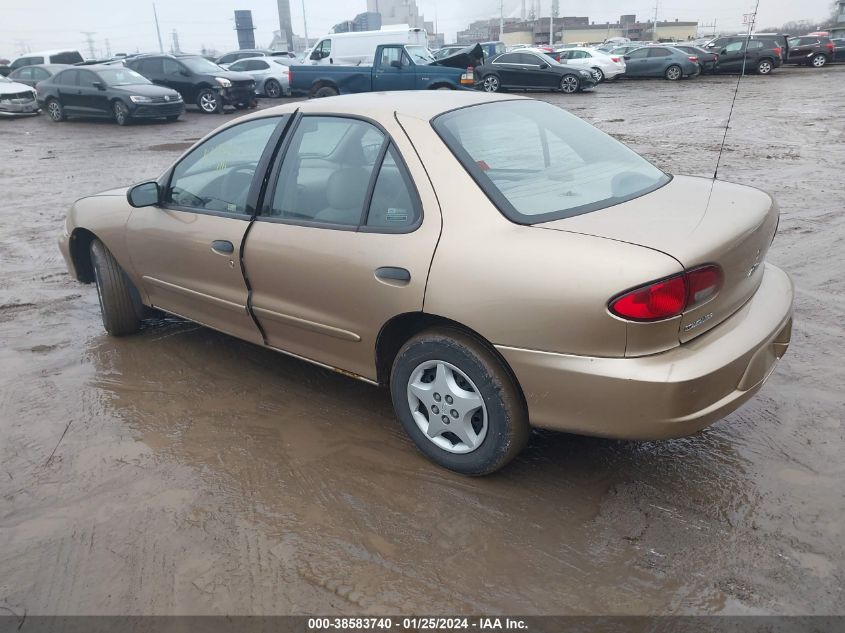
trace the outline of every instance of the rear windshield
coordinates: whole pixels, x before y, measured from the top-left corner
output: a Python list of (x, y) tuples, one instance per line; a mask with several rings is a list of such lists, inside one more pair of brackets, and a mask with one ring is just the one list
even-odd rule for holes
[(624, 145), (578, 118), (551, 104), (530, 100), (516, 100), (483, 104), (449, 112), (433, 120), (434, 128), (455, 156), (505, 216), (519, 224), (532, 224), (570, 217), (609, 207), (649, 193), (669, 182), (670, 177)]

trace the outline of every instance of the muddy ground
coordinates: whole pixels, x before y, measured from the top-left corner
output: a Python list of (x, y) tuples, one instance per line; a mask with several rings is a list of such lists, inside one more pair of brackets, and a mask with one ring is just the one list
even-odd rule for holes
[[(387, 392), (175, 319), (132, 338), (111, 339), (102, 332), (95, 289), (69, 280), (55, 244), (66, 210), (75, 197), (158, 175), (188, 144), (230, 117), (189, 113), (177, 124), (138, 124), (125, 129), (106, 122), (53, 123), (46, 117), (0, 122), (0, 263), (0, 610), (32, 614), (502, 613), (541, 614), (745, 613), (826, 614), (845, 612), (844, 386), (845, 248), (843, 97), (844, 68), (788, 69), (742, 81), (720, 176), (774, 192), (783, 216), (769, 260), (793, 274), (797, 289), (793, 346), (761, 393), (737, 412), (693, 438), (655, 443), (622, 442), (537, 432), (524, 454), (500, 474), (484, 479), (467, 479), (437, 468), (420, 456), (395, 421)], [(544, 95), (623, 140), (668, 171), (712, 175), (736, 77), (705, 77), (674, 84), (660, 80), (618, 81), (587, 95)]]

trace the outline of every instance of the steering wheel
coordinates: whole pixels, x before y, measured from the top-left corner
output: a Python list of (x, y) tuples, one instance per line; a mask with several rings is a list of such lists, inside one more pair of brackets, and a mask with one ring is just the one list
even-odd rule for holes
[[(223, 177), (220, 190), (229, 202), (229, 204), (236, 204), (242, 211), (245, 206), (246, 201), (255, 171), (255, 166), (251, 165), (244, 165), (232, 169)], [(242, 179), (244, 183), (239, 183), (237, 179)]]

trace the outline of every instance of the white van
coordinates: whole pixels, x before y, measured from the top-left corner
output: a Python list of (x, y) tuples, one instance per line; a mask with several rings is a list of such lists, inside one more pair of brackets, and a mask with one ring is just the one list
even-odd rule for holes
[(28, 53), (17, 58), (10, 64), (10, 70), (13, 71), (21, 67), (42, 64), (76, 64), (84, 61), (82, 55), (76, 50), (52, 50), (32, 53)]
[(306, 63), (314, 65), (328, 64), (349, 65), (363, 65), (372, 64), (377, 46), (392, 44), (428, 46), (426, 30), (419, 28), (411, 28), (407, 25), (389, 25), (379, 30), (330, 34), (319, 40), (306, 56)]

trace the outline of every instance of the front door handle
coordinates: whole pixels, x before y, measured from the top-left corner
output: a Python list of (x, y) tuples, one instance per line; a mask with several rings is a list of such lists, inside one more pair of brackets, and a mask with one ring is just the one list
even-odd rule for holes
[(234, 246), (231, 241), (225, 240), (216, 240), (211, 243), (211, 247), (213, 251), (219, 254), (224, 255), (231, 255), (234, 251)]
[(387, 281), (400, 282), (406, 283), (411, 281), (411, 275), (408, 270), (400, 267), (381, 267), (375, 270), (375, 274), (376, 278)]

